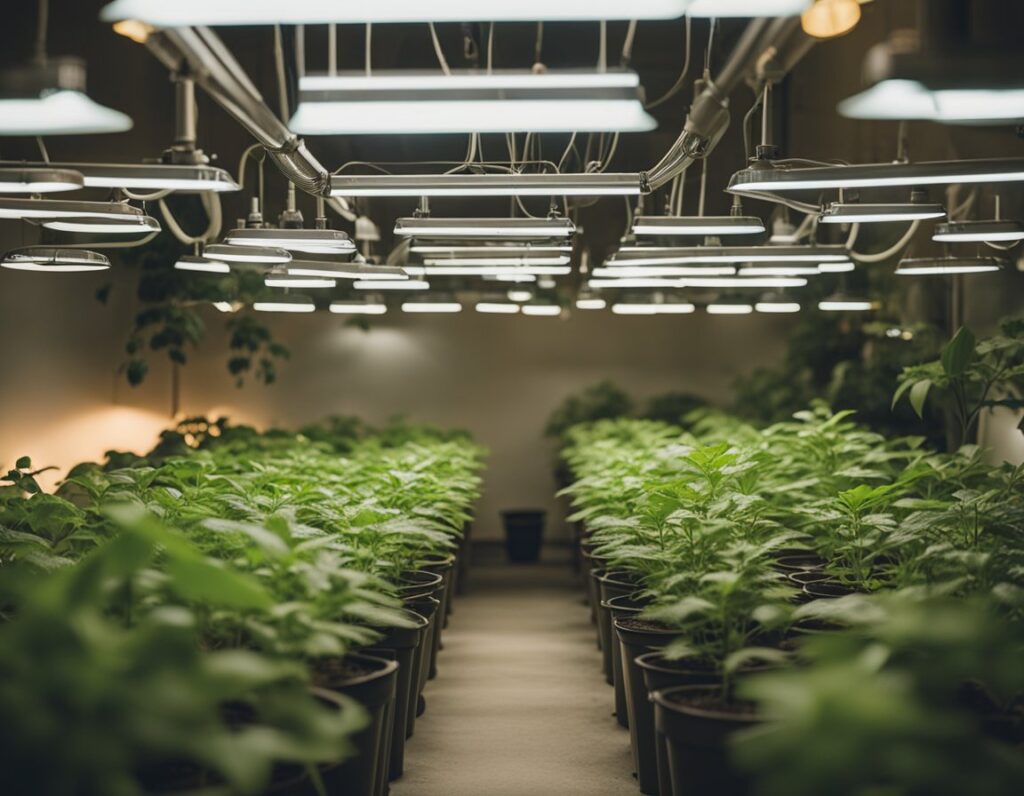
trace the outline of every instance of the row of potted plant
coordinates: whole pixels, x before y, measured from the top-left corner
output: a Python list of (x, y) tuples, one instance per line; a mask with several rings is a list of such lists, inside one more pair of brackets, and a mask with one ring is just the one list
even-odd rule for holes
[(576, 506), (592, 607), (607, 680), (615, 687), (617, 717), (629, 730), (640, 791), (645, 794), (912, 794), (1015, 793), (1024, 771), (1024, 700), (1024, 466), (990, 465), (976, 445), (943, 454), (926, 448), (921, 438), (888, 439), (856, 425), (851, 414), (816, 405), (788, 421), (759, 429), (725, 414), (705, 410), (688, 418), (689, 430), (647, 420), (603, 420), (570, 429), (563, 455), (576, 480), (565, 490)]
[(166, 434), (148, 457), (111, 452), (105, 463), (76, 466), (52, 494), (41, 490), (30, 460), (20, 459), (0, 487), (0, 733), (0, 764), (11, 793), (128, 795), (158, 793), (382, 795), (403, 769), (404, 745), (424, 707), (421, 691), (434, 671), (472, 504), (478, 494), (482, 451), (466, 436), (399, 424), (377, 433), (342, 418), (297, 434), (256, 430), (195, 419)]

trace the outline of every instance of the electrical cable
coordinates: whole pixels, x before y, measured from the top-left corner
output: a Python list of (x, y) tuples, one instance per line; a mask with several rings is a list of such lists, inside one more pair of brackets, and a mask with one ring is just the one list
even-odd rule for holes
[(46, 146), (42, 136), (36, 135), (35, 139), (42, 158), (43, 162), (48, 164), (50, 160), (49, 154)]
[(645, 105), (645, 110), (650, 110), (659, 106), (675, 96), (684, 87), (690, 64), (691, 52), (691, 17), (685, 16), (685, 52), (683, 68), (680, 74), (671, 88), (659, 98)]
[(146, 194), (138, 194), (121, 187), (120, 191), (128, 198), (137, 201), (155, 201), (164, 197), (172, 193), (172, 189), (165, 189), (159, 190)]
[(860, 254), (850, 250), (850, 257), (861, 263), (875, 263), (884, 261), (895, 255), (908, 244), (916, 232), (920, 225), (920, 220), (914, 220), (900, 239), (888, 249), (881, 252), (869, 254)]
[(607, 21), (602, 19), (599, 23), (599, 51), (597, 68), (599, 72), (603, 73), (607, 71)]
[(620, 67), (624, 68), (628, 66), (631, 60), (638, 21), (634, 19), (629, 22), (626, 32), (621, 53), (620, 62)]
[(442, 72), (447, 76), (451, 75), (451, 71), (443, 52), (435, 26), (433, 22), (428, 22), (428, 24), (435, 52)]
[(163, 197), (158, 202), (168, 230), (181, 242), (187, 245), (191, 245), (200, 242), (208, 242), (217, 238), (220, 234), (222, 223), (222, 209), (219, 197), (214, 194), (202, 193), (200, 198), (208, 217), (208, 225), (205, 231), (199, 235), (194, 236), (186, 233), (177, 221)]
[(286, 123), (289, 118), (289, 109), (288, 104), (281, 29), (280, 25), (274, 25), (274, 57), (281, 119)]

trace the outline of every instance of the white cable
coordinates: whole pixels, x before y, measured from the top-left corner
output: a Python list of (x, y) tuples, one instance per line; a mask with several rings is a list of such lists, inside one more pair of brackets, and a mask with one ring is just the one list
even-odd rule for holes
[(628, 25), (621, 53), (621, 66), (626, 67), (631, 62), (633, 48), (637, 26), (637, 20), (631, 20)]
[(282, 33), (280, 25), (275, 25), (274, 30), (274, 57), (281, 119), (286, 122), (289, 118), (289, 111), (287, 97), (286, 82), (283, 53)]
[(147, 194), (140, 194), (134, 193), (124, 188), (119, 189), (127, 198), (138, 201), (155, 201), (164, 197), (173, 192), (169, 189), (158, 190)]
[(905, 234), (890, 248), (881, 252), (870, 254), (860, 254), (850, 250), (850, 256), (858, 262), (865, 263), (872, 263), (881, 262), (888, 259), (896, 254), (908, 244), (920, 225), (920, 220), (915, 220), (910, 225)]
[(221, 205), (219, 196), (205, 191), (200, 197), (208, 216), (208, 225), (206, 230), (198, 236), (192, 236), (185, 232), (173, 215), (163, 198), (159, 199), (158, 203), (168, 229), (179, 241), (187, 245), (192, 245), (196, 243), (213, 241), (220, 234), (222, 219)]
[(428, 22), (429, 27), (434, 49), (440, 66), (443, 73), (447, 76), (451, 75), (451, 71), (445, 57), (433, 22)]
[(332, 77), (336, 76), (337, 72), (337, 25), (331, 22), (328, 26), (328, 74)]
[(368, 77), (372, 74), (371, 63), (372, 65), (372, 23), (366, 23), (365, 42), (365, 72)]
[(599, 39), (599, 44), (598, 71), (603, 73), (607, 71), (607, 21), (601, 20), (599, 24), (600, 28)]

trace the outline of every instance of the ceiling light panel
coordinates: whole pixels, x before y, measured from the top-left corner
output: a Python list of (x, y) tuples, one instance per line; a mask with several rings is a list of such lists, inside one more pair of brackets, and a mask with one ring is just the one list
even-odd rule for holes
[(33, 246), (13, 250), (5, 254), (0, 263), (0, 267), (13, 270), (56, 273), (88, 272), (110, 269), (109, 259), (102, 254), (84, 249), (51, 247), (45, 246)]
[(937, 225), (931, 239), (938, 242), (1012, 242), (1024, 239), (1024, 224), (1015, 220), (978, 220), (972, 221), (951, 222)]
[(0, 194), (38, 194), (60, 192), (79, 189), (84, 186), (84, 178), (80, 172), (65, 168), (24, 166), (0, 166)]
[(232, 230), (225, 236), (224, 242), (231, 246), (247, 246), (279, 248), (291, 251), (315, 254), (339, 254), (355, 252), (355, 244), (347, 234), (339, 230), (321, 229), (240, 228)]
[(638, 195), (642, 192), (639, 174), (621, 173), (577, 173), (573, 174), (518, 174), (366, 175), (335, 174), (331, 178), (331, 195), (347, 197), (376, 196), (406, 197), (439, 196), (575, 196)]
[(449, 75), (410, 72), (301, 77), (299, 84), (299, 104), (288, 126), (302, 135), (418, 133), (571, 132), (575, 131), (640, 132), (656, 128), (656, 120), (644, 111), (637, 73), (630, 70), (574, 72), (516, 70), (492, 72), (462, 72)]
[(21, 198), (17, 199), (0, 198), (0, 219), (68, 219), (77, 218), (104, 219), (123, 222), (137, 221), (145, 216), (141, 210), (128, 204), (115, 202), (77, 201)]
[(896, 274), (908, 276), (975, 274), (1000, 271), (1003, 267), (1003, 261), (993, 257), (943, 257), (933, 258), (909, 258), (901, 260), (896, 268)]
[(361, 315), (384, 315), (387, 311), (387, 306), (383, 302), (341, 301), (333, 301), (329, 307), (329, 312), (336, 314)]
[(722, 236), (759, 234), (765, 232), (765, 227), (761, 219), (752, 216), (688, 217), (658, 216), (639, 216), (634, 220), (632, 231), (635, 236)]
[(488, 238), (492, 239), (521, 238), (570, 238), (576, 231), (575, 224), (568, 218), (475, 218), (450, 218), (418, 217), (398, 218), (393, 232), (397, 236), (429, 240), (449, 238)]
[(241, 190), (239, 186), (226, 170), (207, 165), (149, 164), (71, 163), (51, 164), (58, 168), (75, 170), (82, 174), (85, 187), (157, 191), (164, 190), (183, 192), (228, 192)]
[(878, 223), (938, 219), (946, 216), (946, 209), (939, 203), (905, 203), (869, 204), (834, 202), (819, 216), (819, 222), (827, 224), (856, 223)]

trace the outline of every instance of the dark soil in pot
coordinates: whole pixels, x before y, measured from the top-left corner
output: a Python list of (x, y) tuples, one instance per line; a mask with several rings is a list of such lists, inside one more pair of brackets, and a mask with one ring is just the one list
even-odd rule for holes
[(759, 724), (759, 719), (751, 702), (722, 702), (718, 686), (690, 685), (654, 692), (656, 727), (665, 739), (672, 787), (671, 796), (743, 796), (750, 791), (747, 777), (733, 765), (728, 754), (729, 739), (735, 732)]
[(407, 617), (416, 622), (417, 628), (388, 628), (383, 638), (372, 648), (363, 651), (368, 655), (395, 660), (399, 665), (394, 710), (395, 719), (392, 726), (389, 750), (388, 779), (393, 781), (403, 774), (407, 719), (410, 702), (415, 700), (418, 684), (415, 678), (418, 671), (416, 667), (417, 651), (423, 641), (429, 622), (426, 618), (410, 610), (406, 610)]
[(621, 647), (617, 642), (612, 627), (612, 619), (638, 614), (645, 607), (645, 603), (635, 600), (630, 596), (619, 596), (607, 601), (601, 601), (601, 608), (609, 615), (609, 644), (612, 654), (612, 669), (615, 703), (615, 713), (618, 724), (623, 727), (628, 727), (628, 716), (625, 687), (622, 670)]
[(653, 706), (649, 700), (642, 672), (635, 659), (639, 656), (665, 646), (680, 635), (680, 630), (661, 624), (640, 619), (636, 616), (627, 616), (614, 619), (613, 625), (620, 648), (628, 725), (634, 764), (641, 793), (658, 796), (659, 784), (655, 727)]
[(314, 682), (320, 687), (343, 694), (362, 704), (371, 716), (370, 724), (351, 739), (358, 753), (324, 774), (327, 792), (335, 796), (385, 796), (387, 791), (391, 730), (394, 723), (394, 703), (397, 689), (398, 665), (396, 661), (354, 653), (342, 659), (334, 658), (316, 659), (311, 666)]

